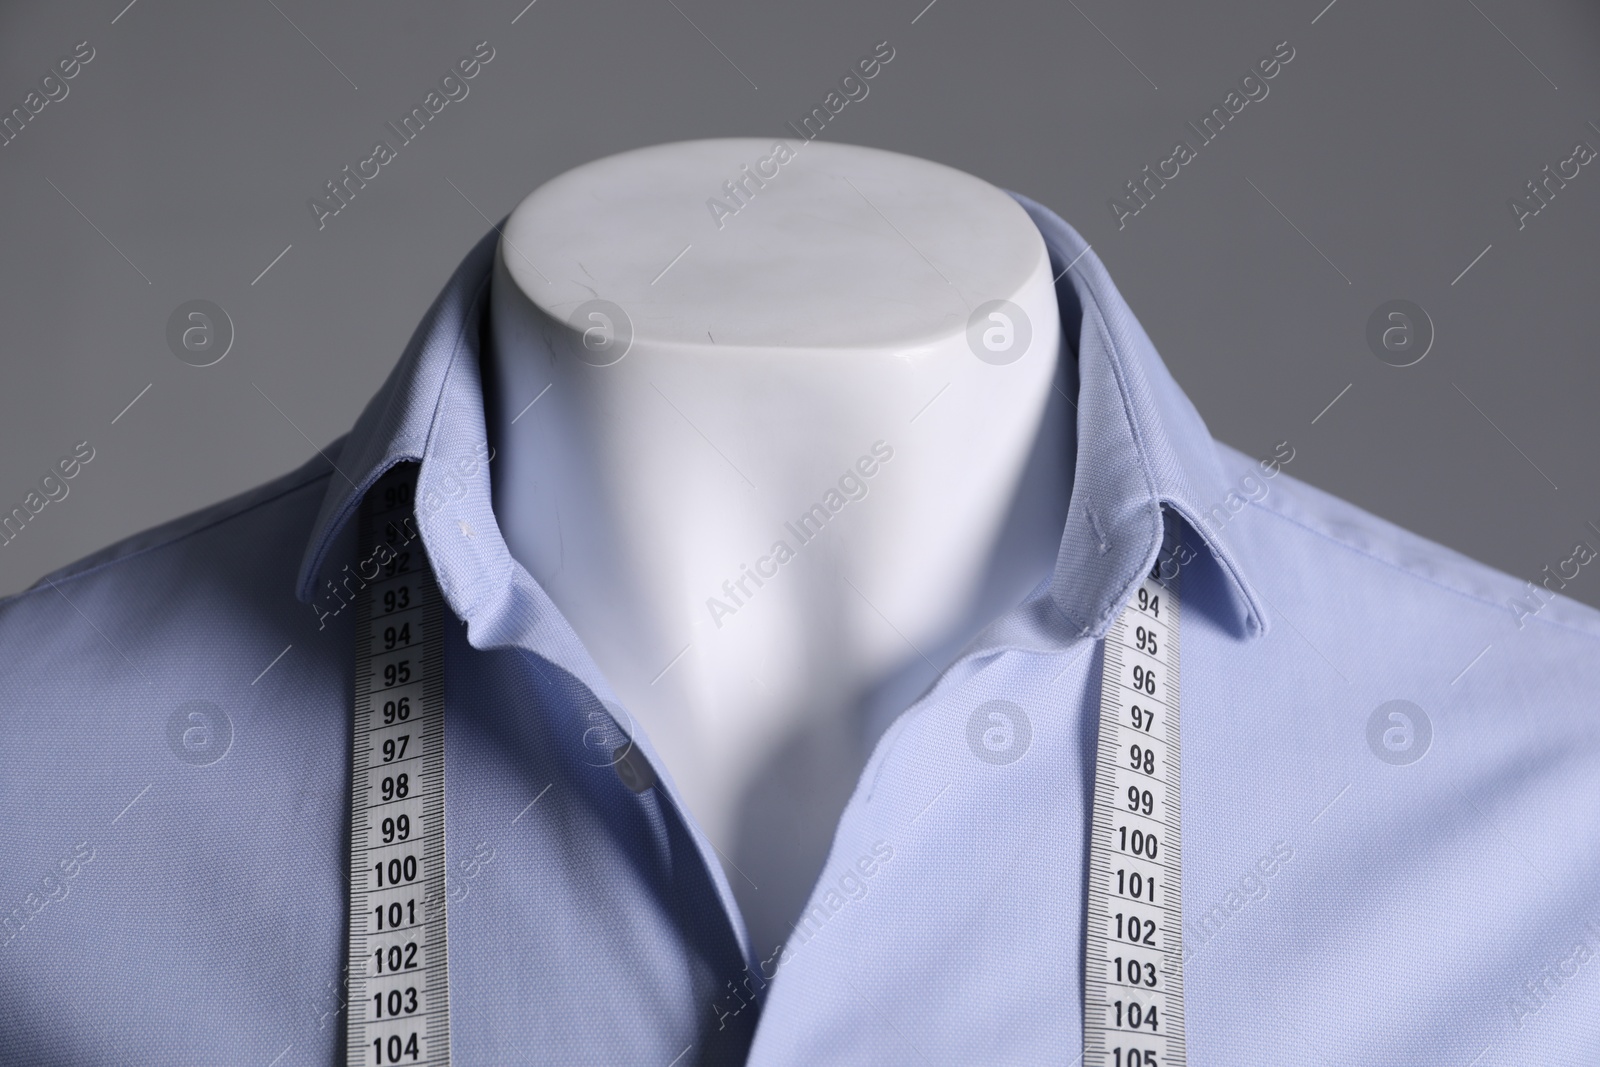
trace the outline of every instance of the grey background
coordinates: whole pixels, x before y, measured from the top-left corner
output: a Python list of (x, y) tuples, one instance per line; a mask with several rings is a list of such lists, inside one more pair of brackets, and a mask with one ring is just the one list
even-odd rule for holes
[[(87, 438), (97, 457), (0, 555), (0, 592), (10, 592), (94, 549), (282, 473), (346, 430), (397, 358), (417, 319), (470, 244), (533, 187), (575, 164), (638, 145), (695, 137), (772, 134), (816, 105), (855, 59), (888, 38), (897, 56), (824, 135), (939, 160), (1049, 204), (1088, 238), (1217, 437), (1260, 456), (1285, 439), (1297, 450), (1288, 472), (1505, 571), (1530, 579), (1600, 525), (1594, 333), (1600, 162), (1588, 166), (1520, 232), (1506, 200), (1581, 140), (1600, 148), (1600, 11), (1578, 0), (1357, 0), (1191, 4), (1067, 0), (1051, 4), (958, 0), (796, 4), (723, 0), (419, 2), (87, 2), (0, 7), (0, 110), (9, 111), (76, 41), (90, 41), (97, 56), (0, 156), (0, 375), (0, 510), (10, 510), (57, 458)], [(306, 202), (484, 39), (495, 60), (321, 232)], [(1297, 54), (1255, 102), (1120, 231), (1106, 201), (1175, 143), (1281, 40)], [(1421, 303), (1438, 328), (1432, 352), (1412, 368), (1385, 366), (1365, 346), (1368, 313), (1391, 297)], [(168, 313), (194, 297), (223, 305), (238, 329), (231, 354), (208, 369), (180, 363), (164, 341)], [(1600, 606), (1600, 580), (1584, 572), (1567, 592)]]

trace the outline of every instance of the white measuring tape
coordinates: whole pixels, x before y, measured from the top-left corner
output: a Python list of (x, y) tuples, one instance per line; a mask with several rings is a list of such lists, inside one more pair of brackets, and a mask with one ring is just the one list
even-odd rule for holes
[(1152, 571), (1113, 624), (1106, 638), (1088, 882), (1083, 1061), (1086, 1067), (1184, 1067), (1186, 1061), (1182, 967), (1179, 694), (1179, 607), (1176, 576), (1159, 582)]
[(404, 464), (385, 475), (367, 494), (360, 512), (360, 558), (365, 569), (378, 568), (357, 601), (350, 869), (350, 908), (347, 1015), (347, 1062), (351, 1065), (445, 1065), (450, 1056), (445, 901), (443, 602), (413, 523), (416, 465)]

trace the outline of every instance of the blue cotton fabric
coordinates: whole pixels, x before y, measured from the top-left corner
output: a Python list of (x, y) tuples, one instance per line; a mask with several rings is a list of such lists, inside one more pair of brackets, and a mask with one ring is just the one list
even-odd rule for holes
[[(419, 461), (418, 526), (446, 601), (447, 811), (452, 1061), (468, 1064), (815, 1065), (1074, 1064), (1081, 1046), (1086, 860), (1103, 635), (1175, 527), (1192, 553), (1183, 569), (1182, 677), (1184, 946), (1189, 1061), (1193, 1066), (1600, 1063), (1600, 615), (1427, 542), (1213, 440), (1094, 254), (1061, 218), (1018, 195), (1048, 245), (1078, 383), (1076, 472), (1056, 569), (1025, 603), (994, 622), (880, 738), (836, 831), (828, 863), (785, 945), (751, 945), (715, 851), (685, 811), (670, 775), (548, 596), (507, 550), (494, 516), (480, 370), (494, 232), (469, 252), (354, 430), (298, 471), (227, 502), (121, 542), (0, 603), (0, 1064), (342, 1064), (353, 620), (327, 586), (357, 559), (353, 516), (365, 491), (393, 464)], [(1024, 708), (1032, 736), (1010, 764), (977, 758), (968, 736), (973, 711), (996, 699)], [(631, 738), (654, 771), (655, 786), (634, 793), (606, 757)], [(1375, 711), (1399, 699), (1421, 710), (1407, 737), (1370, 729)]]

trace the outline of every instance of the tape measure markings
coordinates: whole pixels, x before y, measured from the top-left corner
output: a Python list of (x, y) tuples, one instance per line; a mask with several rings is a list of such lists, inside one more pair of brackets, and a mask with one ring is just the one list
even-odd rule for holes
[(350, 890), (346, 1061), (353, 1065), (439, 1067), (449, 1063), (448, 961), (445, 902), (443, 602), (420, 542), (410, 528), (417, 466), (407, 463), (390, 471), (365, 495), (359, 520), (360, 559), (381, 563), (382, 570), (357, 595), (351, 795)]
[(1181, 895), (1181, 767), (1179, 737), (1179, 601), (1176, 576), (1163, 583), (1153, 574), (1145, 579), (1109, 630), (1105, 642), (1091, 835), (1084, 976), (1084, 1067), (1184, 1067), (1186, 1060), (1183, 1002)]

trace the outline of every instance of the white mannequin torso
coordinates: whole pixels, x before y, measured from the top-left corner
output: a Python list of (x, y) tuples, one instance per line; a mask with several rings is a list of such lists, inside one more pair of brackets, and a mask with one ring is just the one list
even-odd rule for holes
[[(512, 553), (549, 592), (667, 765), (695, 818), (734, 868), (728, 874), (759, 949), (786, 934), (824, 860), (834, 825), (879, 730), (914, 699), (974, 634), (1050, 574), (1061, 535), (1071, 477), (1072, 415), (1056, 383), (1061, 336), (1048, 259), (1040, 236), (1018, 204), (993, 186), (942, 165), (873, 149), (816, 142), (725, 139), (654, 146), (595, 161), (556, 177), (525, 199), (506, 224), (490, 297), (495, 341), (486, 377), (497, 515)], [(1010, 300), (993, 320), (981, 304)]]

